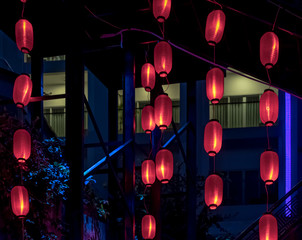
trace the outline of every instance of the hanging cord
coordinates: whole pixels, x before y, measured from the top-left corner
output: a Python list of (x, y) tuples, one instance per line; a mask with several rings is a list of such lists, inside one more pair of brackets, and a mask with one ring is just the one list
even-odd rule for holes
[(23, 2), (22, 10), (21, 17), (22, 19), (24, 15), (25, 6), (25, 3)]
[(165, 78), (168, 86), (167, 87), (164, 91), (165, 92), (169, 89), (169, 85), (170, 85), (167, 75), (166, 78)]
[(146, 185), (143, 195), (144, 199), (143, 197), (144, 201), (143, 199), (145, 209), (147, 214), (149, 214), (149, 212), (146, 205), (145, 199), (146, 199), (145, 195), (146, 195), (147, 186)]
[(24, 231), (25, 233), (24, 224), (24, 218), (22, 218), (21, 221), (22, 228), (21, 239), (24, 240)]
[(271, 86), (271, 80), (268, 69), (266, 67), (266, 70), (269, 82), (269, 89)]
[(277, 19), (281, 8), (279, 5), (278, 10), (273, 24), (272, 31), (274, 31)]
[(216, 119), (216, 115), (215, 112), (216, 114), (215, 109), (215, 105), (217, 105), (212, 103), (213, 109), (213, 119)]
[[(164, 27), (162, 28), (159, 22), (158, 21), (158, 25), (161, 33), (163, 37), (161, 38), (164, 39)], [(164, 26), (164, 24), (162, 25)]]
[(213, 46), (214, 55), (213, 59), (214, 65), (216, 62), (216, 55), (215, 57), (216, 53), (216, 45)]
[(150, 139), (151, 149), (148, 156), (148, 158), (149, 160), (152, 153), (152, 134), (150, 134)]
[(160, 149), (162, 144), (161, 143), (163, 136), (163, 131), (165, 130), (161, 129), (161, 136), (159, 142), (159, 147)]
[(216, 171), (216, 164), (215, 159), (216, 161), (215, 157), (217, 156), (214, 156), (213, 159), (213, 173), (217, 172)]
[(222, 5), (220, 4), (215, 0), (207, 0), (207, 1), (217, 5), (222, 9)]
[(267, 184), (265, 184), (265, 188), (267, 197), (266, 210), (267, 213), (268, 211), (269, 196), (268, 191)]
[(267, 139), (268, 143), (268, 149), (270, 149), (270, 144), (269, 137), (269, 133), (268, 128), (270, 127), (266, 126)]

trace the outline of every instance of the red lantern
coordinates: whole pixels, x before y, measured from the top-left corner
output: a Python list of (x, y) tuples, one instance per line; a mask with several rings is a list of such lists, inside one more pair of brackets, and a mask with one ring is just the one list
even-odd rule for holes
[(149, 92), (154, 88), (155, 84), (155, 70), (152, 64), (148, 63), (146, 63), (142, 66), (141, 73), (141, 83), (143, 87), (144, 87), (147, 92)]
[(276, 218), (271, 214), (267, 213), (262, 216), (259, 221), (259, 240), (278, 240), (278, 226)]
[(213, 175), (208, 176), (205, 183), (205, 202), (208, 207), (212, 210), (214, 210), (222, 203), (223, 195), (223, 181), (221, 177), (216, 174), (211, 174)]
[(24, 162), (29, 158), (31, 153), (31, 137), (29, 133), (24, 129), (19, 129), (14, 133), (13, 140), (13, 150), (14, 156), (19, 160), (17, 161), (21, 163)]
[(219, 42), (221, 41), (223, 34), (225, 26), (225, 15), (223, 11), (221, 10), (214, 10), (208, 15), (206, 24), (205, 37), (209, 45), (214, 46)]
[(211, 104), (215, 104), (219, 103), (219, 100), (223, 97), (224, 89), (224, 75), (223, 71), (219, 68), (215, 68), (217, 67), (213, 68), (207, 73), (206, 78), (206, 87), (207, 95), (208, 99), (213, 103)]
[(279, 158), (277, 153), (271, 150), (267, 150), (261, 154), (260, 161), (260, 172), (262, 180), (268, 185), (270, 185), (278, 178), (279, 172)]
[(262, 65), (269, 69), (271, 68), (277, 63), (279, 54), (279, 40), (277, 35), (273, 32), (267, 32), (261, 37), (260, 42), (260, 58)]
[(160, 181), (164, 184), (168, 183), (171, 178), (172, 178), (173, 174), (173, 155), (170, 151), (166, 149), (161, 149), (156, 155), (156, 175), (159, 181)]
[(25, 74), (21, 74), (21, 75), (17, 77), (14, 84), (13, 95), (13, 100), (17, 107), (22, 108), (28, 104), (29, 103), (32, 91), (32, 82), (29, 76)]
[(165, 94), (161, 94), (157, 97), (156, 98), (154, 102), (154, 114), (155, 122), (158, 127), (163, 130), (167, 128), (170, 124), (172, 120), (172, 102), (168, 95), (164, 93)]
[(154, 109), (151, 105), (147, 105), (143, 108), (141, 118), (141, 124), (143, 129), (147, 134), (151, 134), (155, 127), (154, 113)]
[(142, 219), (141, 227), (142, 233), (142, 237), (145, 239), (153, 239), (155, 237), (156, 233), (156, 222), (155, 218), (151, 215), (145, 215)]
[(204, 136), (204, 146), (205, 150), (208, 154), (208, 155), (213, 157), (214, 156), (220, 151), (222, 144), (222, 127), (218, 121), (219, 120), (210, 120), (205, 127)]
[(272, 90), (270, 89), (266, 89), (262, 95), (260, 99), (259, 107), (260, 109), (260, 116), (262, 123), (263, 123), (267, 126), (273, 126), (273, 124), (277, 121), (278, 117), (279, 107), (279, 103), (277, 94)]
[(160, 41), (160, 42), (156, 44), (154, 51), (154, 66), (156, 71), (160, 76), (161, 77), (166, 77), (172, 69), (172, 49), (169, 43), (165, 41)]
[(11, 204), (12, 210), (15, 215), (20, 218), (23, 218), (28, 214), (29, 210), (29, 200), (28, 193), (27, 189), (23, 186), (15, 186), (11, 191)]
[(153, 13), (154, 17), (159, 21), (157, 22), (164, 22), (169, 16), (171, 8), (171, 0), (153, 0)]
[(155, 181), (155, 164), (153, 160), (146, 160), (142, 163), (141, 170), (142, 180), (147, 187), (150, 187)]
[(31, 24), (28, 20), (24, 19), (21, 19), (16, 23), (15, 28), (16, 44), (20, 51), (21, 51), (24, 53), (28, 53), (32, 50), (33, 46), (33, 28)]

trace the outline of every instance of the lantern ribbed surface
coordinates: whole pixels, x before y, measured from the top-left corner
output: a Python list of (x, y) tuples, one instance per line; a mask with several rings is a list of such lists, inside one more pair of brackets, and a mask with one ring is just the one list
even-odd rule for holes
[(165, 41), (159, 41), (161, 42), (157, 43), (154, 49), (154, 66), (156, 71), (160, 76), (161, 77), (166, 77), (170, 72), (172, 68), (172, 49), (169, 43)]
[(161, 95), (157, 96), (154, 102), (154, 114), (155, 122), (158, 127), (163, 130), (168, 128), (167, 127), (171, 124), (172, 118), (172, 102), (168, 95), (166, 94), (159, 94)]
[(278, 240), (278, 226), (276, 218), (271, 214), (265, 214), (260, 218), (259, 223), (259, 240)]
[(171, 0), (153, 0), (153, 14), (157, 21), (162, 23), (163, 22), (169, 17), (171, 8)]
[(217, 174), (213, 174), (209, 176), (208, 176), (205, 183), (205, 202), (208, 207), (212, 210), (214, 210), (220, 205), (221, 205), (223, 197), (223, 181), (220, 176), (217, 175)]
[(262, 65), (269, 69), (271, 68), (277, 63), (279, 55), (279, 40), (277, 35), (273, 32), (267, 32), (261, 37), (260, 42), (260, 58)]
[(219, 120), (210, 120), (205, 127), (204, 134), (204, 148), (208, 155), (213, 157), (214, 156), (220, 151), (222, 144), (222, 127), (218, 121)]
[(275, 180), (277, 180), (279, 173), (279, 158), (277, 153), (271, 150), (267, 150), (261, 154), (260, 161), (260, 172), (261, 178), (267, 185), (271, 185)]
[(170, 151), (166, 149), (161, 149), (156, 155), (156, 175), (158, 180), (165, 184), (169, 182), (173, 175), (173, 167), (174, 169), (173, 160), (173, 155)]
[(28, 214), (29, 210), (29, 200), (28, 193), (27, 189), (23, 186), (15, 186), (11, 191), (11, 205), (13, 213), (18, 217), (22, 218), (24, 217)]
[(155, 74), (155, 70), (153, 65), (149, 63), (145, 63), (142, 67), (141, 72), (141, 81), (142, 87), (144, 87), (147, 92), (149, 92), (154, 88), (156, 79)]
[(141, 123), (142, 127), (145, 132), (145, 133), (150, 134), (154, 130), (155, 126), (154, 112), (154, 108), (150, 105), (146, 105), (142, 110), (141, 119)]
[(145, 215), (142, 219), (141, 225), (142, 237), (145, 239), (153, 239), (155, 237), (156, 233), (156, 222), (155, 218), (151, 215)]
[(277, 121), (279, 112), (279, 102), (277, 94), (272, 90), (267, 88), (261, 96), (259, 106), (260, 114), (260, 118), (262, 122), (263, 123), (267, 126), (273, 126), (276, 121)]
[(215, 10), (210, 13), (209, 14), (207, 18), (205, 34), (206, 41), (207, 41), (209, 45), (214, 46), (221, 41), (224, 32), (225, 24), (225, 15), (223, 11), (221, 10)]
[(13, 100), (17, 107), (22, 108), (27, 105), (29, 103), (32, 91), (32, 82), (29, 76), (25, 74), (21, 74), (21, 75), (17, 77), (14, 84), (13, 93)]
[(153, 160), (144, 160), (141, 167), (141, 174), (143, 183), (148, 187), (149, 187), (154, 183), (156, 178), (155, 173), (155, 164)]
[(224, 92), (224, 75), (223, 71), (219, 68), (215, 68), (217, 67), (213, 68), (209, 71), (208, 72), (206, 76), (206, 90), (208, 99), (213, 103), (211, 104), (217, 104), (223, 96)]
[(14, 155), (18, 160), (20, 162), (24, 162), (30, 157), (31, 151), (31, 137), (29, 133), (24, 129), (19, 129), (14, 133), (13, 140), (13, 151)]
[(16, 23), (15, 28), (15, 33), (17, 48), (24, 53), (28, 53), (32, 50), (33, 46), (33, 29), (32, 25), (28, 20), (24, 19), (21, 19)]

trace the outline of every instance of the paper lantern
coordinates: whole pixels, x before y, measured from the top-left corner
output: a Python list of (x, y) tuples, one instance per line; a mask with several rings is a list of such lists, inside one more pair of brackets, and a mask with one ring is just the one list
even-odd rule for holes
[(262, 216), (259, 221), (259, 240), (278, 240), (278, 226), (276, 218), (271, 214), (269, 214), (267, 213)]
[(279, 172), (279, 158), (277, 153), (271, 150), (267, 150), (261, 154), (260, 161), (260, 172), (262, 180), (268, 185), (270, 185), (278, 178)]
[(164, 93), (156, 97), (155, 101), (154, 102), (154, 116), (156, 125), (162, 130), (167, 129), (167, 128), (170, 124), (172, 120), (172, 102), (168, 95)]
[(154, 112), (154, 108), (150, 105), (146, 105), (142, 110), (141, 120), (141, 124), (143, 129), (147, 134), (151, 134), (155, 127)]
[(219, 100), (223, 97), (224, 91), (224, 75), (223, 71), (219, 68), (215, 68), (217, 67), (213, 68), (207, 73), (206, 78), (206, 90), (208, 99), (213, 103), (211, 104), (215, 104), (219, 103)]
[(155, 84), (155, 79), (156, 81), (155, 74), (155, 70), (152, 64), (148, 63), (146, 63), (142, 66), (141, 73), (141, 83), (143, 87), (144, 87), (147, 92), (149, 92), (154, 88)]
[(155, 164), (153, 160), (146, 160), (142, 162), (141, 170), (142, 180), (144, 184), (148, 187), (150, 187), (155, 181)]
[(260, 116), (262, 123), (263, 123), (267, 126), (273, 126), (273, 124), (277, 121), (278, 117), (279, 109), (279, 103), (277, 94), (272, 90), (267, 88), (261, 96), (259, 106), (260, 112)]
[(273, 32), (267, 32), (261, 37), (260, 42), (260, 58), (262, 65), (269, 69), (271, 68), (277, 63), (279, 54), (279, 40), (277, 35)]
[(205, 37), (209, 45), (214, 46), (221, 41), (223, 34), (225, 26), (225, 15), (223, 11), (221, 10), (214, 10), (208, 15), (206, 24)]
[(205, 202), (209, 209), (214, 210), (220, 205), (221, 205), (223, 197), (223, 181), (221, 177), (216, 174), (211, 174), (213, 175), (208, 176), (205, 183)]
[(32, 82), (29, 76), (25, 74), (21, 74), (21, 75), (17, 77), (14, 84), (13, 93), (13, 100), (17, 107), (22, 108), (27, 105), (29, 103), (32, 91)]
[(20, 218), (23, 218), (28, 214), (29, 210), (29, 198), (27, 189), (23, 186), (15, 186), (11, 191), (11, 204), (12, 210), (15, 215)]
[(31, 24), (28, 20), (24, 19), (21, 19), (16, 23), (15, 28), (16, 44), (20, 51), (21, 51), (24, 53), (28, 53), (32, 50), (33, 46), (33, 28)]
[(145, 239), (153, 239), (155, 237), (156, 233), (156, 222), (155, 218), (151, 215), (145, 215), (142, 219), (141, 227), (142, 233), (142, 237)]
[(29, 158), (31, 153), (31, 137), (29, 133), (24, 129), (19, 129), (14, 133), (13, 140), (13, 150), (14, 156), (19, 160), (17, 161), (21, 163), (24, 162)]
[(153, 0), (153, 14), (157, 21), (162, 23), (163, 22), (168, 18), (170, 13), (171, 7), (171, 0)]
[(204, 136), (204, 148), (208, 155), (213, 157), (214, 156), (220, 151), (222, 144), (222, 127), (218, 121), (219, 120), (210, 120), (205, 127)]
[(154, 66), (156, 71), (160, 76), (161, 77), (166, 77), (170, 72), (172, 68), (172, 49), (169, 43), (165, 41), (160, 41), (160, 42), (156, 44), (154, 51)]
[(166, 149), (161, 149), (156, 155), (156, 175), (159, 181), (164, 184), (168, 183), (171, 178), (172, 178), (173, 174), (173, 155), (170, 151)]

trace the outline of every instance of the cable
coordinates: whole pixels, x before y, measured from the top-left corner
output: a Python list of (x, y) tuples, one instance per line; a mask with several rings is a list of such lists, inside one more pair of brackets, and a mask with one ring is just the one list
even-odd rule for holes
[(221, 4), (220, 4), (215, 0), (207, 0), (207, 1), (217, 5), (222, 9), (223, 9)]
[(270, 149), (270, 144), (269, 137), (269, 133), (268, 128), (270, 127), (266, 126), (267, 139), (268, 143), (268, 149)]
[(149, 214), (149, 212), (146, 205), (145, 199), (145, 195), (147, 188), (147, 186), (146, 186), (143, 194), (144, 198), (143, 197), (144, 201), (144, 206), (147, 214)]
[(268, 212), (268, 207), (269, 197), (267, 185), (265, 182), (265, 188), (267, 197), (266, 208), (266, 212)]
[(274, 31), (275, 26), (277, 19), (278, 16), (280, 11), (280, 7), (279, 6), (277, 13), (273, 24), (272, 31)]

